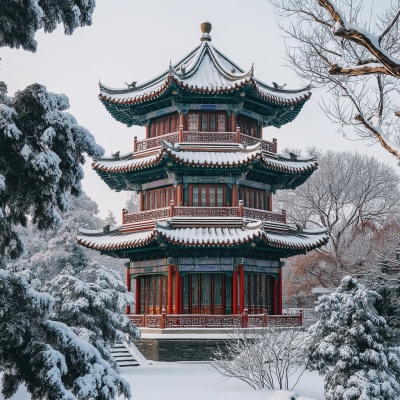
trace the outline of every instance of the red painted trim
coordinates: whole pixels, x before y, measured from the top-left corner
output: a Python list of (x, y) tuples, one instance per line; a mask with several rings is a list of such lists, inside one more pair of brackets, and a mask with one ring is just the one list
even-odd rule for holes
[(135, 280), (136, 289), (135, 292), (135, 314), (140, 314), (140, 301), (141, 297), (140, 284), (141, 277), (139, 276), (137, 276)]
[(169, 265), (168, 274), (168, 314), (172, 314), (173, 312), (173, 288), (172, 284), (173, 270), (173, 266), (171, 265)]
[(139, 210), (140, 212), (144, 211), (143, 206), (143, 191), (140, 191), (139, 196)]
[(233, 273), (233, 279), (232, 286), (233, 284), (232, 291), (233, 297), (232, 302), (233, 300), (232, 312), (233, 314), (237, 314), (238, 312), (238, 306), (237, 308), (238, 302), (238, 292), (237, 288), (238, 284), (238, 272), (235, 270)]
[(239, 266), (240, 270), (240, 314), (244, 312), (244, 266), (242, 265)]
[(282, 285), (282, 268), (280, 268), (279, 271), (278, 290), (278, 315), (282, 315), (283, 294)]
[(180, 314), (180, 284), (179, 271), (175, 272), (175, 314)]
[[(131, 269), (127, 268), (127, 276), (126, 274), (127, 282), (127, 291), (130, 292), (131, 292), (131, 285), (130, 274), (130, 270)], [(130, 306), (126, 306), (126, 314), (130, 314)]]

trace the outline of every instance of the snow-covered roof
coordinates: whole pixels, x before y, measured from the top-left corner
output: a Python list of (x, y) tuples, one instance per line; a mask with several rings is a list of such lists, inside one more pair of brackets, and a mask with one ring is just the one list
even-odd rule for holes
[(170, 64), (169, 68), (151, 80), (125, 88), (112, 88), (100, 83), (100, 92), (99, 97), (103, 100), (110, 102), (122, 104), (130, 104), (139, 103), (159, 96), (174, 82), (179, 86), (188, 90), (206, 93), (218, 93), (236, 90), (246, 85), (252, 85), (259, 97), (278, 104), (293, 104), (311, 97), (310, 86), (293, 90), (286, 90), (276, 85), (269, 85), (254, 77), (254, 67), (244, 70), (220, 51), (213, 46), (210, 41), (204, 40), (201, 44), (176, 63)]
[[(260, 160), (264, 167), (273, 170), (289, 173), (302, 173), (312, 171), (316, 169), (318, 164), (314, 157), (303, 157), (295, 159), (279, 154), (275, 156), (261, 150), (260, 144), (245, 147), (239, 144), (234, 152), (229, 145), (229, 152), (224, 144), (213, 144), (211, 151), (204, 151), (207, 147), (204, 143), (199, 144), (191, 143), (190, 147), (193, 151), (189, 150), (185, 150), (185, 146), (178, 144), (172, 146), (164, 141), (164, 146), (156, 150), (154, 154), (136, 158), (137, 154), (131, 152), (131, 158), (127, 157), (122, 160), (115, 160), (108, 158), (104, 158), (99, 160), (95, 160), (92, 165), (95, 170), (107, 172), (120, 173), (134, 170), (154, 165), (158, 163), (165, 157), (169, 157), (179, 163), (190, 165), (215, 166), (238, 166), (250, 163), (255, 160)], [(200, 151), (195, 151), (197, 146)]]
[(150, 230), (130, 232), (126, 233), (119, 232), (107, 233), (98, 233), (97, 231), (92, 234), (81, 231), (77, 238), (77, 242), (86, 247), (98, 250), (105, 250), (109, 251), (120, 250), (143, 246), (156, 239), (161, 238), (170, 243), (178, 245), (191, 246), (232, 246), (249, 242), (259, 239), (269, 246), (282, 249), (297, 250), (312, 250), (325, 244), (328, 240), (328, 236), (326, 232), (307, 234), (303, 232), (295, 232), (287, 229), (286, 233), (271, 232), (265, 229), (264, 225), (260, 222), (248, 222), (241, 227), (174, 227), (174, 218), (165, 221), (157, 222), (155, 228)]

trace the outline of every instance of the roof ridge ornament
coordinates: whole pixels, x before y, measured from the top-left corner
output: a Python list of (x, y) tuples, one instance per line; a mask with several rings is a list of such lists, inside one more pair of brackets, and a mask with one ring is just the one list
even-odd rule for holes
[(200, 39), (202, 43), (203, 42), (206, 41), (211, 42), (212, 39), (211, 38), (210, 33), (212, 28), (212, 24), (208, 21), (204, 21), (201, 25), (201, 29), (203, 33), (203, 34)]

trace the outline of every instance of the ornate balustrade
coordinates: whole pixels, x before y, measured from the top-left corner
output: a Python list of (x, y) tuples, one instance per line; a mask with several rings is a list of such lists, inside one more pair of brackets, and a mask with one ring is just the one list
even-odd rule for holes
[(174, 207), (174, 216), (185, 217), (239, 217), (239, 207)]
[(183, 131), (183, 142), (212, 143), (237, 143), (237, 136), (236, 132), (195, 132)]
[(168, 208), (163, 208), (146, 211), (136, 213), (128, 214), (123, 213), (123, 224), (134, 223), (152, 220), (169, 218), (170, 216), (171, 211), (170, 207), (166, 207)]
[[(235, 143), (237, 142), (248, 145), (253, 145), (259, 143), (261, 139), (239, 133), (239, 131), (235, 132), (205, 132), (183, 131), (181, 142), (204, 143)], [(181, 140), (179, 138), (180, 132), (175, 132), (159, 136), (141, 140), (135, 142), (135, 151), (139, 152), (142, 151), (161, 147), (163, 140), (170, 142), (177, 143)], [(276, 141), (272, 142), (261, 140), (261, 146), (263, 150), (276, 153)], [(239, 134), (239, 140), (237, 139)]]
[(179, 133), (177, 132), (176, 132), (164, 135), (142, 140), (136, 142), (136, 151), (142, 151), (162, 146), (161, 145), (164, 140), (168, 142), (178, 143), (179, 141)]
[[(254, 145), (260, 142), (260, 139), (240, 133), (240, 143), (242, 144), (251, 145), (249, 146)], [(261, 146), (262, 150), (263, 150), (276, 153), (276, 142), (271, 142), (263, 140), (261, 140)]]
[(279, 213), (263, 210), (249, 208), (240, 206), (236, 207), (184, 207), (168, 207), (129, 214), (125, 213), (123, 215), (123, 224), (137, 223), (151, 220), (171, 218), (171, 216), (182, 217), (214, 217), (218, 218), (229, 217), (240, 217), (264, 221), (276, 222), (281, 223), (285, 223), (285, 216), (283, 213)]
[(285, 217), (283, 213), (278, 213), (269, 211), (243, 207), (242, 217), (245, 218), (253, 219), (257, 220), (275, 222), (281, 223), (285, 223)]
[(127, 315), (131, 322), (138, 327), (159, 328), (157, 329), (172, 328), (239, 328), (284, 327), (297, 327), (302, 326), (303, 319), (302, 312), (297, 315), (269, 315), (265, 312), (264, 314), (248, 314), (246, 309), (242, 314), (228, 315), (191, 314), (174, 314), (168, 315), (164, 312), (161, 314)]

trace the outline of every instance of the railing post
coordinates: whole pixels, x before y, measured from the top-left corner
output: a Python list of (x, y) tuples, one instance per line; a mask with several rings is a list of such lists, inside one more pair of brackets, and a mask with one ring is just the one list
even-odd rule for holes
[(282, 212), (285, 225), (287, 223), (286, 214), (286, 210), (283, 210), (282, 208)]
[(179, 130), (179, 135), (178, 142), (181, 143), (183, 142), (183, 125), (180, 125)]
[(243, 218), (243, 200), (239, 200), (239, 217)]
[(123, 210), (122, 208), (122, 225), (125, 224), (125, 216), (127, 211), (128, 210), (124, 208)]
[(166, 317), (165, 309), (162, 309), (161, 320), (161, 329), (165, 329)]
[(237, 143), (240, 143), (240, 127), (237, 127), (236, 132), (236, 137)]
[(275, 147), (275, 153), (277, 153), (277, 139), (275, 138), (273, 138), (273, 142)]
[(146, 313), (144, 313), (143, 316), (143, 327), (146, 327)]
[(263, 325), (264, 327), (268, 327), (268, 311), (266, 310), (264, 310), (264, 318)]
[(170, 217), (172, 218), (174, 215), (174, 202), (175, 201), (171, 200), (170, 205)]
[(247, 328), (248, 326), (248, 310), (246, 309), (245, 308), (242, 314), (242, 328)]
[(134, 140), (134, 152), (138, 151), (137, 150), (137, 138), (135, 135)]
[(302, 326), (303, 322), (303, 310), (300, 310), (300, 318), (299, 316), (300, 322), (300, 326)]

